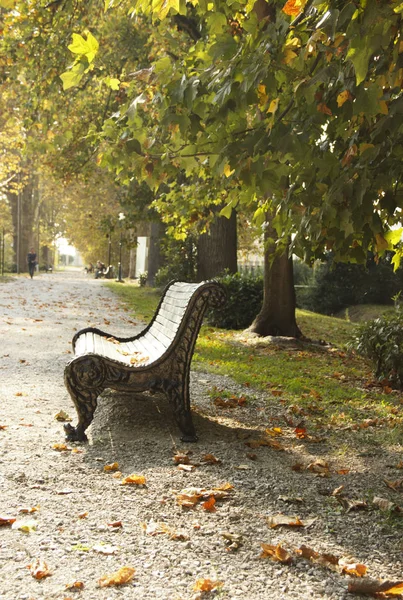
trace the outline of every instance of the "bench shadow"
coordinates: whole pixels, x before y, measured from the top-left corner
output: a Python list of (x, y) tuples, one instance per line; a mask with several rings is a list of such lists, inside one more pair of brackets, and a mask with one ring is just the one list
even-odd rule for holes
[(243, 426), (236, 420), (228, 419), (220, 421), (201, 413), (196, 406), (192, 411), (193, 420), (199, 440), (194, 443), (181, 442), (181, 433), (174, 419), (172, 408), (168, 401), (163, 395), (139, 394), (119, 392), (106, 390), (99, 399), (93, 422), (87, 432), (90, 441), (86, 448), (86, 458), (87, 462), (98, 461), (103, 457), (106, 463), (117, 461), (122, 469), (148, 469), (167, 464), (167, 456), (171, 462), (173, 454), (188, 450), (195, 454), (211, 453), (213, 448), (235, 444), (239, 445), (244, 456), (245, 450), (244, 441), (257, 434), (256, 430)]

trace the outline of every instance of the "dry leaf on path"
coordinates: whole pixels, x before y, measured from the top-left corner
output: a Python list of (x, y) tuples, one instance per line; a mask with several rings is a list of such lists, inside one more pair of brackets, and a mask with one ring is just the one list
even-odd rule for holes
[(363, 595), (369, 595), (380, 598), (394, 597), (403, 596), (403, 581), (396, 582), (375, 580), (366, 578), (367, 579), (361, 579), (351, 581), (348, 586), (348, 592)]
[(403, 509), (401, 507), (385, 498), (378, 497), (374, 497), (373, 502), (374, 505), (378, 508), (383, 511), (390, 511), (398, 513), (403, 513)]
[(119, 570), (111, 574), (102, 576), (98, 581), (98, 585), (101, 587), (117, 586), (125, 584), (131, 581), (134, 577), (135, 569), (131, 567), (126, 566), (119, 569)]
[(105, 473), (106, 472), (115, 472), (119, 470), (119, 466), (118, 462), (113, 462), (113, 463), (105, 465), (103, 469)]
[(177, 532), (169, 527), (168, 525), (162, 522), (156, 522), (152, 520), (147, 523), (141, 523), (141, 526), (145, 533), (148, 535), (154, 536), (162, 534), (168, 535), (171, 539), (181, 541), (185, 541), (189, 539), (185, 533), (181, 532)]
[(49, 570), (47, 563), (41, 559), (35, 559), (33, 563), (29, 564), (27, 568), (29, 568), (31, 574), (35, 579), (40, 580), (53, 574)]
[(207, 454), (203, 456), (201, 460), (205, 463), (208, 464), (217, 464), (221, 462), (221, 460), (217, 458), (212, 454)]
[(216, 503), (214, 496), (211, 496), (210, 498), (203, 503), (202, 504), (203, 509), (207, 511), (208, 512), (216, 512), (216, 510), (217, 510), (215, 505)]
[(365, 510), (369, 507), (365, 500), (357, 500), (349, 499), (341, 495), (335, 495), (335, 498), (344, 509), (347, 514), (352, 511), (361, 510)]
[(71, 447), (70, 449), (65, 443), (54, 443), (52, 447), (53, 449), (60, 452), (67, 451), (71, 451)]
[(0, 526), (5, 526), (12, 525), (16, 520), (16, 518), (3, 515), (0, 515)]
[(173, 460), (176, 464), (188, 464), (190, 463), (190, 459), (188, 455), (186, 454), (181, 454), (177, 453), (179, 454), (174, 455)]
[(275, 561), (279, 562), (283, 564), (290, 564), (292, 561), (292, 557), (280, 544), (276, 545), (273, 545), (262, 543), (261, 542), (262, 552), (260, 556), (262, 558), (269, 558)]
[(384, 483), (385, 483), (387, 487), (395, 491), (403, 491), (403, 478), (393, 481), (385, 479), (384, 478)]
[(202, 578), (196, 581), (194, 586), (193, 589), (194, 591), (209, 592), (223, 585), (223, 582), (217, 580), (213, 580)]
[(146, 479), (143, 475), (131, 474), (123, 479), (121, 482), (121, 485), (145, 485), (146, 483)]
[(303, 522), (297, 516), (291, 517), (280, 513), (272, 516), (266, 517), (266, 521), (270, 528), (274, 528), (280, 526), (301, 527), (305, 526)]
[(54, 419), (61, 422), (67, 422), (72, 421), (72, 419), (64, 410), (60, 410), (56, 415), (55, 413)]
[(221, 532), (221, 534), (225, 541), (226, 545), (226, 550), (229, 551), (234, 551), (240, 548), (243, 544), (243, 539), (241, 535), (236, 534), (232, 534), (228, 532)]
[(84, 583), (79, 581), (76, 581), (69, 584), (66, 584), (65, 587), (68, 590), (80, 590), (84, 588)]

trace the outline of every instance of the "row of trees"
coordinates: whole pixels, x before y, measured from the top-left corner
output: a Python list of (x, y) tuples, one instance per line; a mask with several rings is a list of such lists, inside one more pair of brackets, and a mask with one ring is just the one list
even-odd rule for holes
[[(216, 275), (223, 266), (236, 269), (236, 213), (262, 229), (266, 240), (264, 304), (251, 329), (261, 334), (300, 335), (295, 316), (291, 253), (310, 263), (331, 249), (337, 260), (365, 261), (368, 249), (378, 256), (394, 249), (393, 263), (399, 267), (401, 231), (392, 229), (400, 223), (402, 207), (402, 112), (403, 54), (402, 23), (403, 6), (399, 1), (243, 0), (167, 0), (158, 3), (145, 0), (106, 0), (102, 8), (98, 2), (0, 0), (3, 34), (1, 76), (7, 126), (12, 122), (23, 139), (23, 158), (31, 174), (39, 172), (34, 166), (37, 156), (64, 192), (57, 197), (68, 236), (80, 247), (80, 233), (90, 226), (85, 215), (98, 213), (100, 221), (97, 231), (113, 226), (120, 209), (126, 214), (128, 228), (144, 217), (163, 221), (167, 234), (182, 240), (191, 235), (198, 239), (202, 277)], [(97, 237), (92, 230), (82, 237), (89, 243)], [(45, 188), (50, 180), (41, 176)], [(17, 169), (10, 166), (10, 178)]]

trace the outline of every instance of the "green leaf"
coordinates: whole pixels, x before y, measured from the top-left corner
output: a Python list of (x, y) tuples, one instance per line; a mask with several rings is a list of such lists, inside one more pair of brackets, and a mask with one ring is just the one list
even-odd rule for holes
[(10, 9), (14, 7), (16, 3), (16, 0), (0, 0), (0, 8)]
[(208, 13), (207, 22), (209, 29), (212, 34), (217, 34), (222, 32), (223, 28), (227, 26), (227, 18), (223, 13), (217, 12)]
[(63, 89), (66, 90), (76, 86), (80, 83), (82, 78), (85, 71), (85, 66), (81, 63), (76, 63), (71, 69), (61, 74), (60, 77), (63, 83)]
[(113, 90), (119, 90), (120, 82), (120, 80), (116, 78), (106, 77), (104, 81), (106, 85), (112, 89)]

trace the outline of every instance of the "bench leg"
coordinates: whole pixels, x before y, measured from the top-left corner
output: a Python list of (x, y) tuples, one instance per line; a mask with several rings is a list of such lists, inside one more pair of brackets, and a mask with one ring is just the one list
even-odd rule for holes
[(87, 441), (87, 437), (85, 431), (93, 420), (93, 416), (97, 405), (97, 398), (105, 388), (99, 384), (101, 383), (97, 367), (99, 366), (93, 358), (89, 360), (81, 360), (73, 361), (65, 368), (65, 384), (74, 403), (78, 417), (78, 423), (76, 428), (69, 424), (64, 425), (67, 441)]
[(175, 420), (182, 433), (181, 440), (184, 442), (196, 442), (198, 439), (193, 422), (190, 407), (189, 382), (186, 378), (185, 382), (173, 383), (168, 386), (165, 391), (172, 406)]

